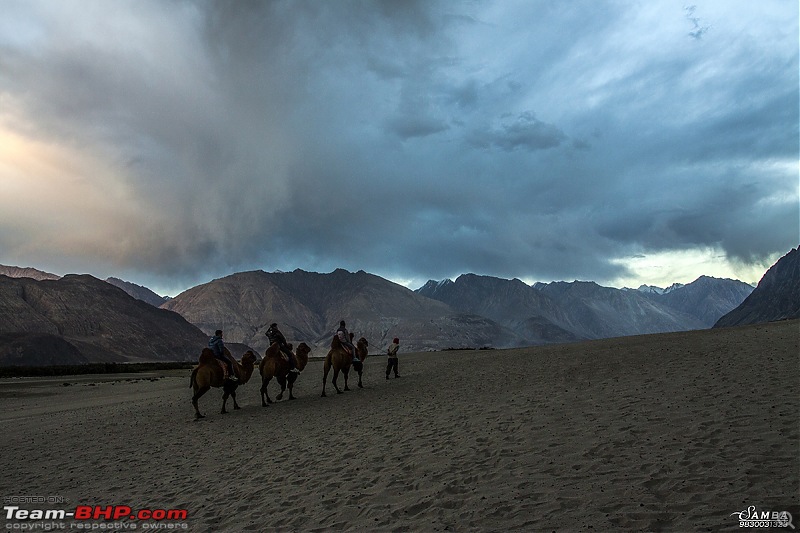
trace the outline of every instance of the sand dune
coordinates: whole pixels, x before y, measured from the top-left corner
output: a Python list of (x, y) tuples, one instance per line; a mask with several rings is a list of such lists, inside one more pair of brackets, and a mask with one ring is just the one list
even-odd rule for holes
[[(760, 511), (790, 511), (800, 526), (800, 322), (794, 321), (730, 329), (633, 337), (540, 348), (411, 354), (400, 353), (401, 380), (384, 380), (385, 356), (367, 360), (363, 389), (321, 398), (322, 363), (312, 360), (295, 387), (297, 399), (261, 408), (257, 379), (239, 389), (240, 411), (219, 415), (221, 391), (214, 390), (200, 400), (206, 420), (194, 421), (186, 370), (144, 376), (0, 380), (1, 495), (22, 509), (72, 509), (78, 505), (126, 505), (136, 509), (187, 509), (186, 520), (121, 522), (117, 526), (172, 525), (198, 531), (470, 531), (741, 530), (735, 513), (754, 505)], [(49, 503), (24, 503), (32, 496), (52, 499)], [(4, 517), (6, 525), (34, 523)]]

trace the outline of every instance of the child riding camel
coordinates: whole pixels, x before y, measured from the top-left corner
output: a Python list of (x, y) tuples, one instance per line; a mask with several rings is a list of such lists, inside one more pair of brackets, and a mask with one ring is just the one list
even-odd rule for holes
[(339, 340), (344, 347), (353, 354), (353, 362), (360, 362), (357, 351), (355, 347), (352, 342), (353, 335), (347, 332), (345, 321), (342, 320), (336, 332), (336, 334)]

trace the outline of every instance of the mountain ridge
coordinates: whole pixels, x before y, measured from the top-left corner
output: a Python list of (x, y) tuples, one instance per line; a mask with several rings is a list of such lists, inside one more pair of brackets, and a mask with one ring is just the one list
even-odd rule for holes
[[(469, 274), (460, 276), (455, 280), (430, 280), (416, 292), (438, 299), (458, 310), (484, 315), (524, 334), (519, 328), (526, 323), (538, 323), (543, 329), (538, 338), (528, 330), (527, 338), (535, 343), (562, 342), (566, 341), (706, 328), (712, 326), (717, 318), (740, 303), (752, 291), (752, 287), (740, 281), (701, 276), (693, 282), (685, 285), (675, 284), (659, 293), (604, 287), (592, 281), (538, 283), (528, 285), (517, 279), (509, 280)], [(494, 297), (499, 294), (506, 295), (498, 303)]]
[(372, 344), (371, 350), (380, 350), (395, 336), (402, 335), (406, 350), (423, 351), (463, 345), (490, 344), (503, 333), (517, 344), (524, 341), (487, 318), (457, 312), (440, 302), (420, 296), (400, 285), (363, 271), (351, 273), (341, 268), (325, 275), (297, 269), (292, 272), (266, 272), (262, 270), (232, 274), (189, 289), (163, 304), (162, 308), (176, 311), (207, 333), (223, 328), (227, 337), (249, 345), (261, 352), (268, 346), (264, 333), (272, 322), (278, 323), (289, 342), (306, 342), (318, 351), (327, 349), (340, 320), (345, 320), (350, 331), (366, 337)]
[(765, 273), (755, 289), (740, 305), (723, 316), (715, 323), (713, 327), (727, 327), (741, 325), (762, 323), (796, 318), (800, 318), (800, 246), (793, 249), (781, 258), (770, 268)]
[(146, 287), (114, 277), (107, 277), (105, 281), (123, 290), (128, 294), (136, 299), (146, 302), (155, 307), (158, 307), (170, 299), (166, 297), (159, 295), (150, 289)]
[(37, 280), (27, 277), (13, 278), (0, 275), (0, 364), (33, 366), (47, 364), (75, 364), (95, 362), (178, 361), (195, 360), (207, 340), (205, 334), (178, 314), (135, 299), (117, 287), (89, 275), (70, 274), (55, 280)]
[(34, 279), (38, 281), (47, 280), (53, 280), (60, 279), (61, 276), (43, 271), (30, 267), (23, 267), (0, 265), (0, 275), (2, 275), (13, 278), (22, 278), (22, 277)]
[[(267, 272), (260, 270), (234, 273), (191, 288), (154, 308), (144, 297), (154, 296), (154, 304), (164, 299), (148, 289), (113, 277), (102, 281), (87, 275), (70, 275), (35, 281), (40, 271), (15, 267), (7, 271), (18, 276), (18, 285), (0, 292), (0, 317), (8, 316), (0, 333), (21, 347), (39, 344), (47, 354), (63, 349), (72, 358), (98, 360), (161, 360), (154, 353), (136, 354), (118, 347), (98, 349), (98, 339), (75, 338), (44, 314), (29, 314), (25, 309), (27, 294), (41, 290), (37, 284), (58, 281), (87, 284), (84, 294), (113, 295), (114, 305), (103, 304), (107, 315), (113, 315), (115, 305), (128, 306), (119, 302), (120, 294), (137, 299), (144, 322), (149, 308), (174, 313), (194, 328), (186, 353), (198, 350), (216, 328), (225, 330), (227, 343), (263, 353), (267, 341), (264, 333), (271, 322), (278, 322), (290, 342), (306, 342), (314, 347), (317, 356), (324, 355), (340, 319), (346, 320), (350, 330), (371, 340), (370, 352), (382, 352), (392, 337), (399, 336), (404, 350), (413, 351), (486, 347), (504, 348), (576, 341), (621, 336), (707, 328), (750, 296), (754, 288), (742, 282), (702, 276), (690, 284), (674, 284), (666, 289), (645, 286), (645, 290), (609, 288), (590, 281), (559, 282), (527, 284), (518, 279), (505, 279), (469, 273), (452, 280), (431, 280), (415, 291), (370, 273), (340, 269), (324, 274), (296, 269), (291, 272)], [(70, 313), (91, 316), (96, 325), (101, 317), (86, 310), (100, 304), (88, 298), (81, 303), (76, 301)], [(24, 325), (16, 319), (25, 316)]]

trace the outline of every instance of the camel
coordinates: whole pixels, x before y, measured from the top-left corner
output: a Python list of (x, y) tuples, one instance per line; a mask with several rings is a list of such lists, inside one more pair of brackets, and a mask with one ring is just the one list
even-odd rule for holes
[(205, 418), (199, 411), (198, 400), (212, 387), (222, 387), (224, 392), (221, 414), (226, 414), (226, 403), (229, 396), (233, 398), (234, 409), (240, 408), (236, 401), (236, 396), (235, 392), (238, 386), (246, 383), (250, 378), (254, 370), (256, 359), (255, 354), (249, 350), (242, 356), (241, 364), (233, 358), (227, 348), (224, 349), (225, 355), (232, 360), (235, 373), (239, 381), (223, 380), (224, 373), (219, 361), (214, 355), (211, 349), (203, 348), (197, 366), (193, 369), (190, 380), (190, 386), (193, 390), (192, 403), (195, 409), (195, 419)]
[[(279, 401), (281, 400), (288, 383), (289, 396), (289, 400), (295, 399), (292, 392), (294, 383), (299, 374), (293, 372), (289, 372), (289, 361), (282, 352), (278, 343), (274, 343), (265, 351), (265, 356), (261, 361), (259, 365), (259, 370), (262, 380), (261, 392), (262, 406), (266, 407), (269, 403), (273, 403), (268, 394), (267, 387), (271, 379), (275, 377), (281, 388), (281, 393), (275, 398)], [(301, 342), (298, 346), (295, 355), (296, 364), (298, 370), (302, 371), (308, 363), (308, 358), (310, 351), (309, 345)], [(290, 343), (289, 347), (290, 351), (292, 347)]]
[(344, 391), (349, 391), (348, 382), (348, 376), (351, 364), (358, 373), (358, 387), (363, 388), (361, 377), (362, 377), (363, 364), (368, 355), (368, 341), (363, 337), (359, 338), (356, 345), (361, 362), (353, 363), (353, 356), (345, 350), (337, 336), (334, 335), (331, 345), (331, 349), (327, 355), (324, 364), (324, 371), (322, 397), (326, 396), (325, 388), (328, 374), (332, 366), (334, 371), (332, 379), (332, 383), (338, 394), (344, 392), (338, 388), (336, 383), (340, 370), (344, 376)]

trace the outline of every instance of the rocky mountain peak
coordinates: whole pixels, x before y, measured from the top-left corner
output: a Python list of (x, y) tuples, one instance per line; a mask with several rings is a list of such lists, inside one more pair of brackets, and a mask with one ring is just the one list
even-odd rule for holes
[(777, 261), (764, 275), (750, 295), (736, 308), (720, 318), (713, 327), (721, 327), (768, 322), (796, 318), (800, 318), (800, 248), (795, 248)]
[(30, 278), (38, 281), (45, 280), (53, 280), (60, 279), (60, 276), (32, 268), (28, 267), (21, 267), (0, 265), (0, 275), (4, 275), (13, 278)]

